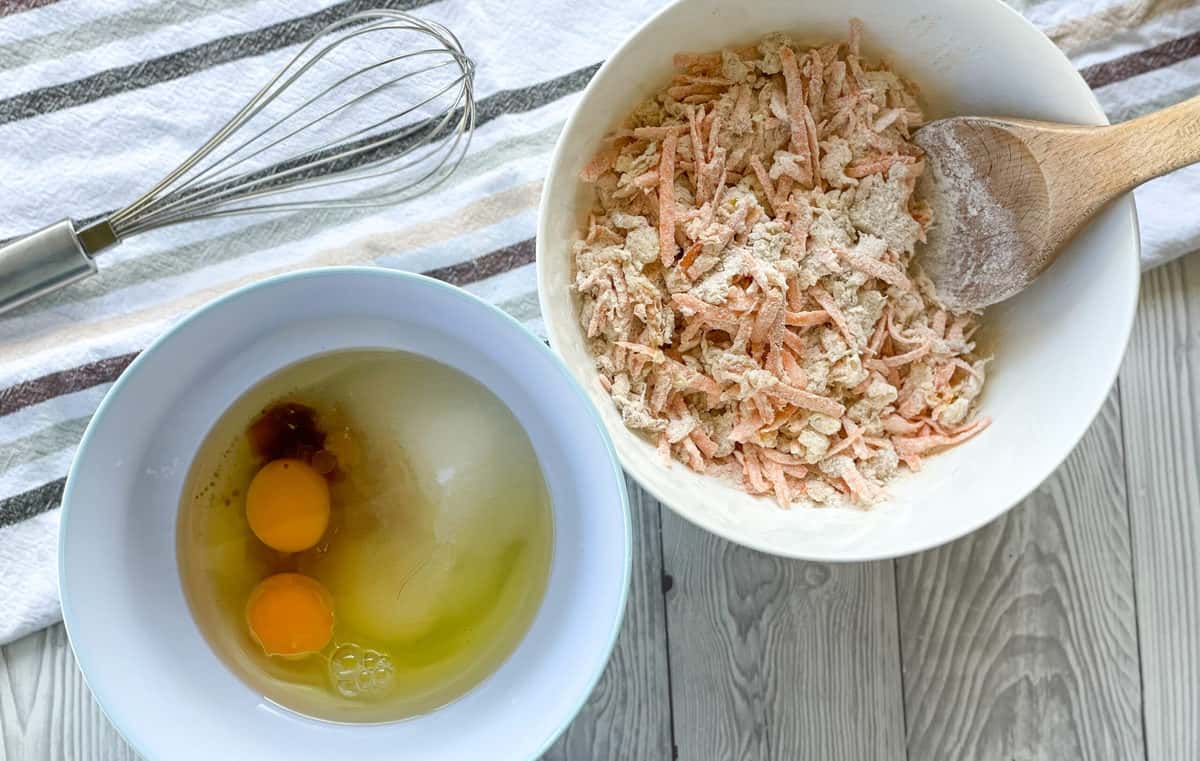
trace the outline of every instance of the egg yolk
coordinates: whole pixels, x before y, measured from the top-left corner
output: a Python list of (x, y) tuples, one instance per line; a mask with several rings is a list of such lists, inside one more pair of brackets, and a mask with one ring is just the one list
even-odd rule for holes
[(283, 552), (300, 552), (315, 545), (327, 528), (330, 512), (330, 497), (328, 484), (323, 476), (304, 461), (296, 459), (280, 459), (268, 463), (253, 477), (247, 493), (246, 512), (251, 531), (267, 546)]
[(326, 646), (332, 637), (334, 620), (331, 597), (323, 585), (314, 578), (299, 573), (279, 573), (263, 580), (253, 590), (247, 603), (246, 616), (251, 633), (267, 655), (298, 657), (318, 652)]

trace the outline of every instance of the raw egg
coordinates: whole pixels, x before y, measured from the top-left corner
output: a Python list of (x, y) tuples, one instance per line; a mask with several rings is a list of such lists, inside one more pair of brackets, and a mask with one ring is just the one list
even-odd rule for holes
[(246, 616), (251, 633), (267, 655), (297, 657), (319, 652), (328, 644), (333, 635), (334, 617), (331, 597), (323, 585), (314, 578), (299, 573), (280, 573), (268, 577), (258, 584), (252, 592), (247, 603)]
[(247, 493), (246, 514), (251, 530), (267, 546), (283, 552), (299, 552), (315, 546), (327, 528), (330, 512), (330, 493), (327, 481), (317, 470), (302, 460), (286, 458), (272, 461), (259, 470), (251, 482)]

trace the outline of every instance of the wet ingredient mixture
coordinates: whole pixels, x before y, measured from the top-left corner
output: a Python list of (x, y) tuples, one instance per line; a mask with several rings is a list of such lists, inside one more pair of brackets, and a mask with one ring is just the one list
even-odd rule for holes
[(310, 358), (277, 373), (239, 399), (211, 431), (193, 463), (181, 508), (178, 539), (181, 577), (197, 624), (216, 652), (237, 675), (267, 698), (303, 714), (338, 721), (390, 721), (425, 712), (453, 700), (486, 678), (515, 648), (533, 620), (548, 579), (552, 540), (549, 498), (530, 441), (510, 411), (492, 393), (461, 373), (425, 358), (399, 352), (347, 351)]

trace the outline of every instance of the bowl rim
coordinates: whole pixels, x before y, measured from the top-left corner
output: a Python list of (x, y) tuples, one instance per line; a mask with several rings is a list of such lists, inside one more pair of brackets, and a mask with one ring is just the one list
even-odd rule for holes
[[(98, 689), (89, 677), (86, 659), (81, 657), (72, 630), (73, 607), (65, 570), (66, 525), (70, 518), (77, 473), (97, 429), (105, 422), (111, 401), (151, 358), (186, 325), (221, 308), (228, 302), (244, 298), (257, 291), (298, 280), (342, 276), (364, 276), (416, 283), (421, 287), (433, 287), (462, 300), (486, 307), (486, 312), (517, 329), (515, 336), (536, 346), (566, 380), (569, 388), (591, 417), (608, 454), (620, 497), (620, 514), (623, 528), (622, 571), (618, 610), (605, 641), (604, 657), (586, 681), (587, 688), (559, 725), (539, 741), (538, 748), (528, 761), (540, 758), (578, 716), (593, 693), (610, 660), (625, 618), (632, 575), (632, 521), (626, 480), (610, 436), (598, 412), (558, 354), (511, 315), (470, 292), (426, 275), (376, 266), (349, 265), (303, 269), (266, 278), (232, 290), (195, 309), (171, 325), (140, 352), (107, 391), (85, 429), (69, 469), (61, 502), (60, 527), (56, 550), (59, 596), (68, 642), (85, 684), (105, 717), (139, 755), (149, 760), (160, 758), (152, 754), (145, 739), (133, 731), (138, 720), (112, 710), (107, 686)], [(312, 717), (287, 709), (293, 716), (322, 725), (353, 726)], [(364, 724), (368, 728), (398, 724), (402, 721)]]
[[(1125, 246), (1132, 253), (1133, 275), (1128, 286), (1132, 293), (1123, 320), (1125, 327), (1119, 341), (1120, 351), (1115, 353), (1110, 367), (1102, 367), (1101, 376), (1108, 379), (1092, 404), (1087, 422), (1061, 456), (1040, 469), (1028, 489), (997, 513), (966, 522), (964, 528), (951, 530), (893, 552), (881, 551), (873, 553), (849, 551), (836, 554), (793, 552), (750, 539), (735, 536), (720, 525), (676, 506), (657, 489), (642, 480), (635, 465), (626, 463), (621, 450), (617, 450), (618, 460), (638, 485), (677, 515), (692, 524), (729, 542), (778, 557), (829, 563), (852, 563), (894, 559), (913, 555), (953, 542), (1001, 518), (1026, 499), (1065, 462), (1095, 422), (1115, 383), (1132, 334), (1137, 309), (1140, 286), (1141, 243), (1136, 205), (1131, 191), (1110, 202), (1113, 208), (1126, 207), (1132, 236)], [(551, 194), (545, 190), (555, 176), (564, 174), (567, 138), (574, 130), (584, 106), (616, 60), (623, 56), (655, 22), (693, 0), (673, 0), (628, 34), (600, 66), (579, 97), (560, 133), (550, 160), (539, 204), (535, 252), (537, 284), (540, 311), (545, 321), (549, 302), (546, 269), (549, 206)], [(1097, 125), (1111, 124), (1094, 92), (1063, 51), (1024, 15), (1001, 0), (971, 0), (979, 4), (998, 8), (1016, 18), (1021, 26), (1050, 45), (1084, 94)], [(554, 330), (547, 319), (545, 324), (550, 347), (559, 352)]]

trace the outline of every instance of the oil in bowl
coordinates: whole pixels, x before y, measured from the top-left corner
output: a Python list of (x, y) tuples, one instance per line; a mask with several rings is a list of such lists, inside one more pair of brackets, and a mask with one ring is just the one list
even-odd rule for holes
[(312, 357), (278, 371), (239, 398), (208, 433), (190, 469), (182, 499), (178, 533), (179, 568), (188, 602), (200, 630), (224, 662), (250, 687), (277, 704), (310, 717), (341, 722), (391, 722), (433, 710), (462, 696), (499, 667), (529, 629), (547, 586), (553, 540), (550, 499), (532, 445), (518, 421), (498, 397), (468, 376), (430, 359), (398, 351), (351, 350)]

